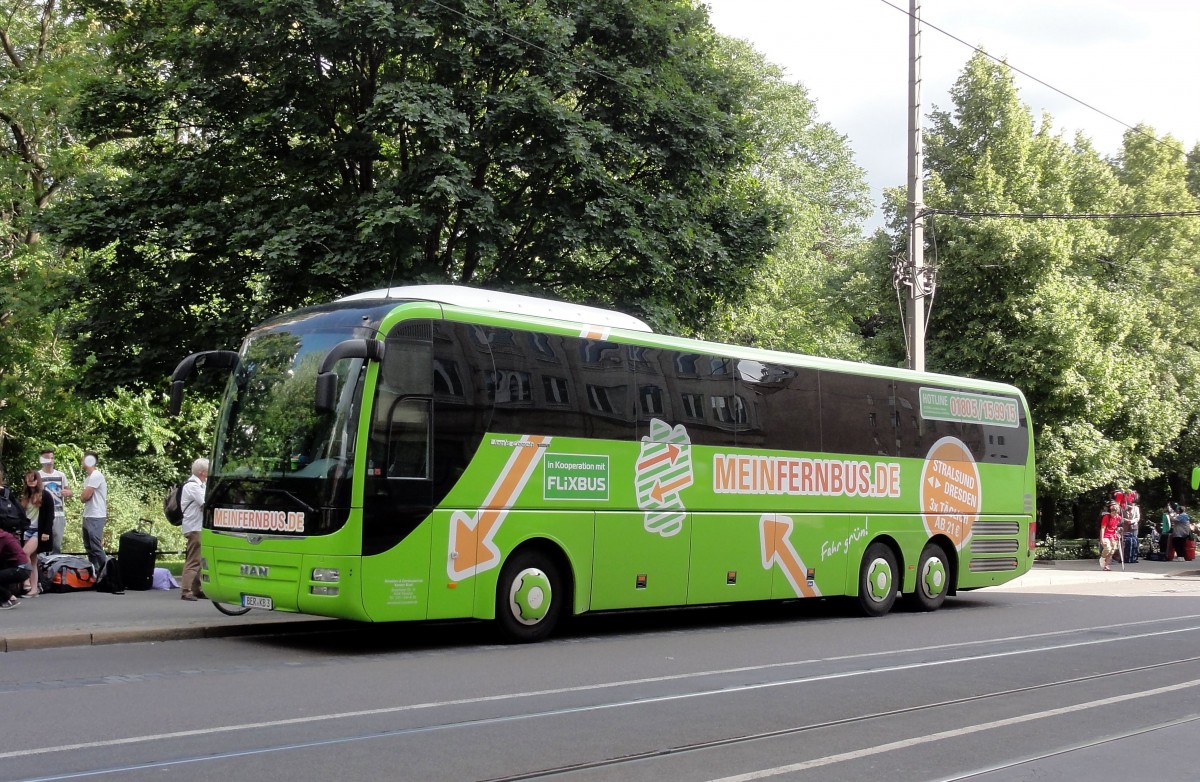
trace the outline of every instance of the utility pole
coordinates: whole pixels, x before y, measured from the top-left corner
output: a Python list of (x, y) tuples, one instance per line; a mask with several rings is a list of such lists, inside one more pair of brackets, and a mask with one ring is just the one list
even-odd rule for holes
[(909, 47), (909, 78), (908, 203), (909, 244), (908, 253), (910, 280), (906, 328), (908, 332), (909, 368), (918, 371), (925, 370), (925, 339), (926, 295), (930, 286), (926, 279), (923, 251), (923, 156), (921, 111), (920, 24), (920, 0), (910, 0), (909, 25), (910, 36)]

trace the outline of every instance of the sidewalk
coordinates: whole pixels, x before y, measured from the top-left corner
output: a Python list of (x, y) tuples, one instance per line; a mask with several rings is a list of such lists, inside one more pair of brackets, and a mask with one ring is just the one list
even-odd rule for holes
[(1179, 559), (1172, 561), (1153, 561), (1142, 558), (1135, 563), (1123, 565), (1114, 559), (1109, 572), (1101, 571), (1097, 559), (1077, 560), (1037, 561), (1028, 573), (1012, 582), (992, 589), (1004, 589), (1046, 587), (1095, 583), (1100, 585), (1121, 581), (1160, 579), (1177, 579), (1200, 580), (1200, 558), (1190, 562)]
[(20, 608), (0, 611), (0, 652), (55, 647), (253, 635), (271, 631), (269, 625), (286, 625), (289, 632), (318, 628), (339, 621), (311, 616), (255, 610), (233, 618), (220, 613), (208, 600), (189, 602), (181, 600), (179, 588), (170, 590), (128, 591), (119, 595), (91, 591), (60, 594), (45, 593), (34, 598), (20, 600)]
[[(235, 618), (220, 613), (209, 601), (182, 602), (178, 588), (173, 590), (128, 591), (121, 596), (95, 592), (48, 594), (20, 601), (20, 608), (0, 612), (0, 652), (56, 647), (253, 635), (271, 632), (275, 625), (283, 625), (289, 633), (336, 628), (341, 621), (301, 615), (255, 610)], [(1030, 572), (1015, 581), (993, 589), (1046, 589), (1069, 585), (1096, 584), (1098, 590), (1113, 582), (1147, 579), (1177, 579), (1200, 580), (1200, 561), (1153, 562), (1143, 559), (1122, 568), (1115, 562), (1112, 571), (1102, 572), (1094, 559), (1036, 563)]]

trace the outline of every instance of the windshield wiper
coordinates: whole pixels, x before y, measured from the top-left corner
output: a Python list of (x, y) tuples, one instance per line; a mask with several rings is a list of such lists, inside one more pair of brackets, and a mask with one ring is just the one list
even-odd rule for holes
[(306, 512), (313, 513), (317, 513), (316, 509), (309, 505), (300, 498), (288, 490), (280, 488), (264, 487), (256, 487), (259, 492), (280, 494), (290, 499), (303, 508)]

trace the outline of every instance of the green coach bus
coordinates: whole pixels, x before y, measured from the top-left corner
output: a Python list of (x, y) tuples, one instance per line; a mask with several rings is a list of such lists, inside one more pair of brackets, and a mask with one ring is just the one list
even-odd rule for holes
[(229, 372), (215, 437), (201, 540), (203, 589), (217, 603), (377, 622), (473, 618), (490, 619), (514, 642), (543, 639), (565, 615), (610, 610), (848, 596), (868, 615), (885, 615), (900, 594), (920, 610), (936, 610), (949, 594), (1010, 581), (1029, 570), (1034, 554), (1035, 469), (1028, 409), (1020, 390), (1004, 384), (664, 336), (626, 314), (542, 299), (454, 286), (404, 286), (364, 293), (276, 317), (252, 331), (238, 351), (206, 351), (184, 358), (172, 376), (171, 407), (177, 412), (188, 377), (201, 368)]

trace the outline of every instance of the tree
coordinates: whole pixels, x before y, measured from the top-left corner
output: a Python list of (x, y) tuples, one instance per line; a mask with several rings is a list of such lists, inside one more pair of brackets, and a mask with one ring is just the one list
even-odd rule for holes
[(63, 10), (55, 0), (15, 0), (0, 12), (0, 452), (13, 465), (33, 464), (38, 449), (47, 443), (63, 443), (75, 426), (69, 390), (75, 373), (63, 338), (70, 305), (64, 305), (63, 285), (74, 267), (73, 259), (43, 237), (41, 227), (47, 210), (69, 189), (82, 170), (97, 163), (91, 143), (80, 138), (69, 121), (84, 76), (94, 72), (104, 52), (101, 38), (79, 17)]
[(778, 244), (751, 278), (745, 295), (726, 304), (710, 336), (733, 342), (841, 358), (864, 359), (866, 355), (856, 319), (868, 316), (857, 289), (864, 282), (857, 272), (856, 255), (861, 245), (861, 223), (868, 213), (868, 195), (863, 172), (854, 162), (847, 140), (826, 123), (818, 122), (816, 108), (801, 85), (787, 82), (781, 69), (769, 63), (745, 41), (725, 40), (725, 69), (746, 81), (748, 97), (746, 116), (756, 140), (756, 155), (751, 172), (782, 210)]
[[(1022, 388), (1030, 401), (1038, 445), (1039, 487), (1048, 508), (1114, 484), (1124, 486), (1156, 474), (1151, 461), (1180, 430), (1186, 414), (1177, 394), (1178, 380), (1157, 358), (1169, 350), (1170, 333), (1147, 302), (1131, 294), (1130, 278), (1144, 269), (1123, 270), (1121, 243), (1103, 222), (1086, 220), (1025, 220), (984, 216), (968, 220), (934, 216), (926, 256), (937, 260), (938, 288), (927, 335), (928, 364), (932, 370), (1004, 380)], [(1048, 116), (1038, 126), (1019, 98), (1009, 69), (979, 53), (969, 61), (951, 93), (954, 111), (934, 111), (926, 141), (928, 176), (926, 199), (929, 207), (987, 213), (1056, 214), (1117, 211), (1134, 200), (1128, 194), (1140, 185), (1120, 178), (1081, 137), (1070, 147), (1052, 132)]]
[(114, 30), (114, 78), (92, 85), (84, 118), (92, 132), (138, 138), (120, 157), (121, 175), (96, 177), (60, 217), (64, 242), (110, 252), (89, 269), (80, 349), (97, 357), (92, 386), (157, 382), (177, 358), (197, 346), (225, 345), (266, 313), (392, 282), (443, 281), (543, 292), (640, 311), (662, 327), (700, 329), (719, 300), (737, 300), (752, 269), (772, 243), (773, 208), (759, 184), (743, 174), (754, 148), (744, 119), (742, 84), (720, 69), (707, 16), (687, 0), (394, 0), (83, 1), (84, 8)]
[[(1200, 392), (1193, 381), (1200, 370), (1200, 272), (1195, 265), (1200, 253), (1200, 220), (1193, 217), (1154, 217), (1115, 221), (1111, 229), (1117, 240), (1114, 265), (1129, 299), (1138, 302), (1169, 344), (1153, 358), (1157, 375), (1172, 378), (1170, 385), (1158, 384), (1157, 393), (1170, 393), (1186, 420), (1177, 430), (1164, 425), (1160, 431), (1165, 446), (1149, 454), (1154, 467), (1171, 478), (1173, 499), (1179, 499), (1190, 469), (1200, 462)], [(1182, 144), (1169, 136), (1159, 138), (1151, 127), (1139, 126), (1125, 134), (1120, 155), (1114, 163), (1126, 197), (1121, 206), (1123, 212), (1150, 214), (1196, 210), (1197, 202), (1193, 190), (1193, 155), (1185, 156)]]
[(1194, 198), (1200, 201), (1200, 143), (1197, 143), (1187, 155), (1187, 182), (1188, 190)]

